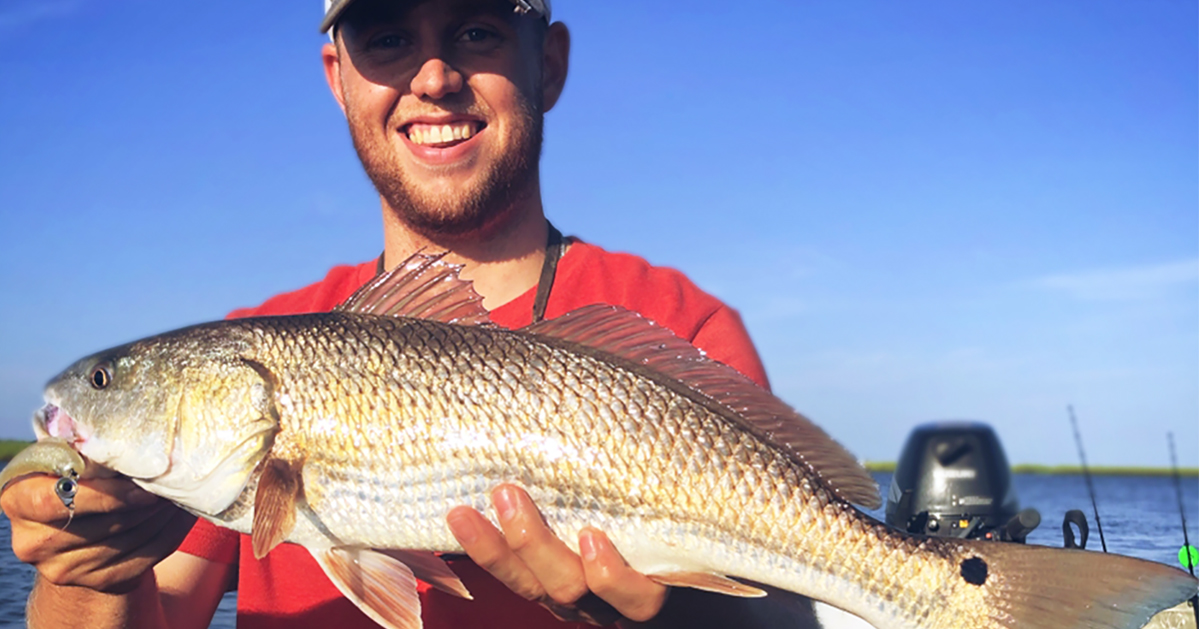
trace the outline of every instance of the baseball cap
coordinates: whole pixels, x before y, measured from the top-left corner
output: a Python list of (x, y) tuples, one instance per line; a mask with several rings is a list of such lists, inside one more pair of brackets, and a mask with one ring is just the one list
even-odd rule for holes
[[(340, 17), (354, 0), (324, 0), (325, 15), (319, 26), (321, 33), (329, 32)], [(514, 10), (520, 14), (532, 13), (550, 22), (550, 0), (511, 0), (514, 5)]]

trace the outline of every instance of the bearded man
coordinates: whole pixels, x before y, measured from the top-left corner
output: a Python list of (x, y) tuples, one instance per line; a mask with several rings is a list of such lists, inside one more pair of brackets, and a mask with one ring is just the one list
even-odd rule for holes
[[(321, 52), (328, 84), (346, 118), (355, 149), (382, 202), (383, 255), (359, 265), (334, 267), (323, 280), (229, 316), (279, 315), (330, 310), (378, 273), (421, 251), (446, 252), (444, 260), (461, 265), (497, 324), (514, 329), (594, 303), (611, 303), (641, 313), (766, 387), (766, 375), (738, 315), (673, 270), (654, 267), (634, 256), (609, 253), (575, 238), (563, 238), (545, 219), (540, 191), (539, 166), (544, 113), (554, 108), (566, 82), (570, 42), (567, 27), (550, 21), (548, 5), (541, 0), (338, 0), (327, 4), (322, 29), (332, 36)], [(256, 560), (247, 536), (200, 521), (122, 478), (81, 481), (69, 534), (59, 534), (67, 513), (52, 499), (51, 478), (32, 476), (11, 486), (0, 505), (13, 521), (13, 551), (39, 573), (28, 607), (29, 624), (40, 627), (90, 626), (207, 627), (224, 592), (238, 589), (238, 627), (357, 627), (375, 624), (333, 586), (305, 549), (285, 543)], [(668, 589), (629, 568), (602, 531), (586, 530), (577, 541), (578, 555), (548, 529), (526, 492), (504, 484), (491, 495), (501, 528), (465, 506), (451, 511), (446, 522), (468, 556), (445, 558), (475, 598), (468, 602), (425, 587), (420, 592), (425, 627), (564, 627), (576, 622), (650, 621), (655, 626), (745, 625), (744, 601), (682, 590), (668, 594)]]

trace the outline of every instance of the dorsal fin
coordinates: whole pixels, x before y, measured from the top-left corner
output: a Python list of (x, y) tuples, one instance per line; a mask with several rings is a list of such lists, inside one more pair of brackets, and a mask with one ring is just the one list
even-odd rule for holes
[(430, 256), (419, 252), (408, 258), (395, 268), (378, 276), (360, 288), (344, 302), (336, 307), (333, 311), (386, 316), (403, 316), (464, 325), (491, 325), (488, 313), (482, 304), (482, 298), (473, 288), (470, 282), (459, 278), (458, 273), (463, 266), (442, 261), (447, 252)]
[(581, 308), (554, 319), (524, 327), (523, 332), (555, 338), (599, 351), (631, 363), (635, 367), (665, 376), (733, 413), (721, 414), (735, 418), (746, 428), (806, 466), (839, 496), (850, 502), (872, 508), (880, 507), (881, 501), (875, 481), (850, 453), (809, 420), (732, 368), (704, 356), (703, 352), (666, 329), (635, 313), (616, 306), (598, 304)]

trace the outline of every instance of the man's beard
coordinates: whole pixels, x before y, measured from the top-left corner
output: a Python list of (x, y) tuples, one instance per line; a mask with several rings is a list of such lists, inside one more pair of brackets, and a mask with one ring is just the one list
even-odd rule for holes
[(512, 139), (498, 160), (488, 164), (478, 184), (446, 194), (434, 195), (423, 192), (392, 158), (391, 146), (379, 144), (372, 135), (358, 131), (359, 127), (351, 117), (349, 123), (352, 140), (363, 167), (379, 193), (396, 214), (396, 218), (419, 233), (431, 237), (455, 237), (482, 232), (499, 223), (523, 197), (529, 195), (535, 180), (542, 146), (543, 116), (539, 107), (523, 99), (514, 120)]

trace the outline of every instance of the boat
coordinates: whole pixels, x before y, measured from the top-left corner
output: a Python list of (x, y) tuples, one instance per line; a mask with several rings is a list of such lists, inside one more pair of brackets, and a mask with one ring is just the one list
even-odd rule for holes
[[(1000, 440), (989, 424), (977, 421), (942, 421), (922, 424), (912, 430), (902, 450), (888, 490), (885, 523), (913, 534), (985, 540), (1001, 543), (1024, 543), (1027, 536), (1041, 523), (1041, 516), (1035, 509), (1022, 509), (1012, 481), (1011, 469)], [(1142, 629), (1197, 629), (1194, 599), (1157, 613)], [(814, 602), (814, 610), (822, 629), (875, 629), (872, 625), (854, 615), (823, 603)], [(1086, 548), (1088, 533), (1087, 519), (1081, 511), (1073, 510), (1064, 514), (1064, 548)]]

